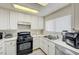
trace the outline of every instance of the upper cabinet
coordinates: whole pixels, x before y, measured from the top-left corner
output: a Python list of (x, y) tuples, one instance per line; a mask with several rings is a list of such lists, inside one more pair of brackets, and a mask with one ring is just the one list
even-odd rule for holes
[(18, 17), (17, 12), (10, 11), (10, 29), (12, 30), (16, 30), (17, 28), (17, 15)]
[(0, 30), (5, 30), (9, 29), (9, 11), (4, 9), (0, 9)]
[(24, 21), (27, 22), (31, 22), (32, 18), (31, 19), (31, 15), (24, 14)]
[(34, 16), (32, 16), (32, 18), (31, 29), (37, 29), (37, 27), (38, 25), (37, 26), (38, 22), (37, 24), (38, 20), (38, 17)]
[(32, 16), (31, 29), (36, 30), (42, 30), (44, 27), (44, 22), (43, 24), (44, 21), (42, 17), (34, 16)]
[(24, 14), (22, 13), (17, 13), (18, 17), (17, 15), (17, 21), (19, 22), (23, 22), (24, 20)]
[(15, 12), (12, 12), (8, 10), (2, 9), (0, 9), (0, 30), (16, 30), (17, 28), (17, 16)]
[(44, 21), (43, 17), (38, 17), (38, 25), (39, 29), (44, 29)]
[(17, 13), (18, 17), (17, 21), (18, 19), (18, 22), (31, 22), (31, 15), (29, 15), (21, 13)]

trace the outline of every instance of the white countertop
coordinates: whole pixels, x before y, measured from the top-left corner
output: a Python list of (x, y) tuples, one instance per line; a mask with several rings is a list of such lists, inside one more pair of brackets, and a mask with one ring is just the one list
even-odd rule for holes
[(60, 39), (56, 40), (50, 40), (51, 42), (59, 45), (66, 48), (75, 52), (79, 53), (79, 49), (74, 48), (68, 45)]
[(42, 37), (46, 35), (44, 35), (32, 35), (32, 37)]
[[(79, 49), (77, 49), (73, 47), (69, 46), (69, 45), (62, 41), (62, 38), (55, 40), (50, 40), (47, 38), (45, 39), (51, 42), (59, 45), (66, 48), (75, 52), (79, 53)], [(37, 35), (37, 37), (43, 37), (43, 39), (45, 35)], [(35, 35), (34, 37), (36, 37)]]
[(4, 38), (0, 40), (0, 42), (5, 41), (17, 40), (17, 37), (13, 37), (11, 38)]
[(4, 41), (16, 40), (17, 40), (17, 37), (14, 37), (10, 38), (3, 38)]

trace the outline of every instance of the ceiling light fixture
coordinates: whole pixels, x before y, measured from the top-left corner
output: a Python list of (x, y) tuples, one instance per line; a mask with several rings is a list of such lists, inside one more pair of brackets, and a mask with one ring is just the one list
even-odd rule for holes
[(38, 13), (40, 11), (37, 11), (37, 10), (26, 7), (16, 4), (13, 4), (14, 8), (18, 9), (29, 12), (34, 13)]
[(37, 3), (43, 6), (47, 6), (49, 4), (47, 3)]

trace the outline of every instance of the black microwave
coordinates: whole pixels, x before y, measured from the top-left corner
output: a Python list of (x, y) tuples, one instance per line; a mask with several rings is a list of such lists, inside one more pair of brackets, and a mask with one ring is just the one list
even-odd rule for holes
[(63, 41), (67, 43), (69, 45), (75, 48), (79, 49), (79, 32), (73, 32), (75, 33), (68, 32), (66, 34), (65, 32), (64, 40)]
[(0, 32), (0, 40), (3, 39), (3, 32)]

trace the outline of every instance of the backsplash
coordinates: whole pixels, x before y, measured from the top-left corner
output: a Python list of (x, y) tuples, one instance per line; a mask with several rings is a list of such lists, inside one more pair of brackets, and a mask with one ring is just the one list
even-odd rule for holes
[(31, 35), (43, 35), (43, 30), (31, 30)]
[(44, 33), (44, 35), (48, 35), (59, 36), (57, 37), (62, 38), (62, 34), (59, 32), (52, 32), (44, 31), (43, 35)]

